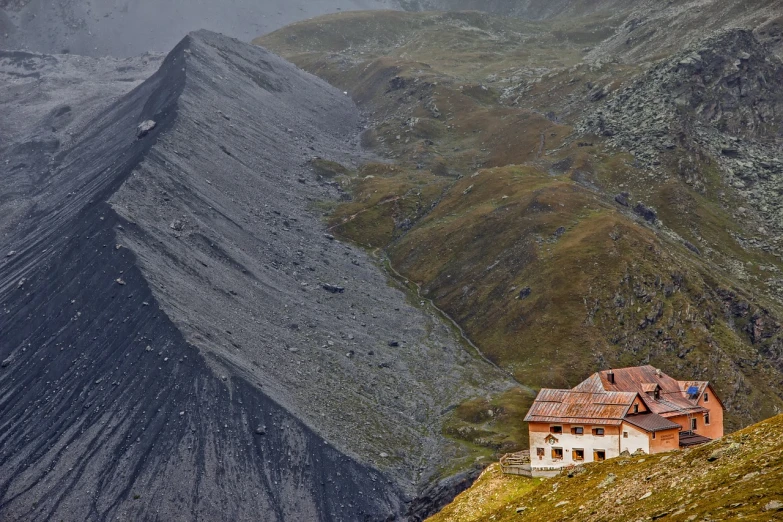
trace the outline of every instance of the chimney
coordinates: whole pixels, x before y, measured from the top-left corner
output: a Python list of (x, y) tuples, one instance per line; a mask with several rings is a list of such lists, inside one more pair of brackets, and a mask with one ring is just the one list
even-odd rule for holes
[(610, 369), (607, 374), (607, 378), (609, 382), (609, 383), (614, 384), (615, 382), (615, 376), (613, 370)]

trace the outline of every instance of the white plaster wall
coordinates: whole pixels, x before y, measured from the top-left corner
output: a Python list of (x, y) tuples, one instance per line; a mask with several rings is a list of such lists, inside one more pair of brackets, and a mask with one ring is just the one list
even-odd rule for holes
[[(650, 453), (650, 444), (649, 435), (640, 429), (630, 424), (624, 423), (621, 428), (620, 442), (621, 448), (621, 452), (627, 450), (631, 453), (633, 453), (639, 449), (641, 449), (647, 453)], [(623, 432), (628, 432), (628, 439), (622, 436)]]
[[(564, 427), (564, 432), (567, 428), (568, 433), (558, 434), (552, 434), (559, 441), (554, 444), (549, 444), (545, 441), (551, 433), (530, 432), (531, 468), (541, 468), (562, 467), (574, 464), (593, 462), (593, 450), (605, 450), (607, 459), (619, 456), (620, 450), (618, 435), (594, 436), (591, 431), (592, 426), (584, 426), (586, 434), (582, 435), (574, 435), (570, 433), (570, 427)], [(584, 449), (585, 455), (584, 461), (573, 461), (573, 448)], [(556, 461), (552, 459), (552, 450), (556, 447), (563, 448), (564, 459)], [(544, 448), (544, 457), (540, 460), (537, 454), (537, 448)]]

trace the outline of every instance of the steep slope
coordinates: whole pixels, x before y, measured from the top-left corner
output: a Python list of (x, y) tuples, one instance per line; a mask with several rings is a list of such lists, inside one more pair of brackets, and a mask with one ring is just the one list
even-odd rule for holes
[[(727, 426), (732, 430), (778, 413), (782, 405), (780, 257), (773, 225), (761, 231), (756, 216), (765, 201), (770, 221), (775, 219), (779, 112), (779, 59), (753, 32), (736, 28), (700, 39), (698, 30), (671, 44), (696, 41), (654, 63), (625, 63), (621, 54), (600, 63), (583, 47), (597, 48), (615, 33), (593, 16), (535, 23), (474, 13), (423, 14), (383, 12), (331, 16), (299, 23), (257, 40), (348, 91), (368, 114), (371, 122), (362, 143), (396, 164), (345, 171), (337, 178), (354, 197), (331, 215), (336, 234), (385, 251), (394, 267), (453, 318), (488, 357), (530, 386), (572, 386), (597, 368), (651, 363), (674, 375), (711, 380), (728, 407)], [(458, 421), (458, 436), (483, 443), (494, 420), (468, 415)], [(752, 194), (735, 185), (739, 161), (753, 173)], [(686, 60), (701, 51), (701, 63)], [(750, 5), (767, 10), (771, 2)]]
[(551, 480), (542, 481), (502, 475), (497, 465), (490, 466), (472, 487), (430, 521), (476, 522), (484, 520), (546, 521), (551, 520), (664, 520), (681, 521), (704, 520), (779, 520), (783, 509), (783, 416), (777, 416), (709, 444), (689, 450), (651, 456), (623, 457), (605, 462), (576, 467)]
[[(8, 111), (21, 121), (4, 126), (9, 163), (17, 166), (1, 200), (15, 212), (4, 214), (0, 282), (0, 413), (0, 517), (27, 520), (133, 518), (256, 520), (260, 512), (269, 520), (374, 520), (429, 513), (432, 505), (410, 502), (421, 494), (447, 499), (459, 480), (436, 484), (452, 461), (467, 452), (441, 435), (448, 409), (469, 398), (507, 389), (510, 383), (503, 374), (464, 348), (451, 330), (406, 299), (365, 253), (328, 236), (316, 209), (341, 196), (331, 182), (316, 178), (309, 164), (315, 154), (347, 163), (357, 152), (358, 110), (341, 92), (264, 50), (206, 32), (187, 36), (166, 58), (158, 72), (127, 95), (107, 105), (119, 86), (85, 89), (94, 98), (67, 111), (49, 104), (61, 94), (55, 87), (28, 102), (39, 111)], [(79, 67), (78, 58), (9, 54), (5, 81), (16, 86), (5, 102), (19, 105), (26, 83), (65, 62)], [(42, 151), (36, 144), (58, 116), (83, 109), (96, 117), (68, 126), (73, 142), (53, 143)], [(116, 68), (116, 62), (85, 59), (86, 71)], [(126, 63), (131, 78), (143, 74), (143, 63)]]

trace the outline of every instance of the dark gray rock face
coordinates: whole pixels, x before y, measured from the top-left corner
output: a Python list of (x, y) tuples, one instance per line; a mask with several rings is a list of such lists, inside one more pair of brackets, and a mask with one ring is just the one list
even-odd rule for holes
[(203, 0), (55, 0), (0, 1), (0, 48), (23, 49), (46, 53), (61, 53), (65, 50), (79, 55), (128, 57), (151, 51), (166, 52), (189, 32), (203, 28), (219, 32), (247, 41), (296, 21), (324, 14), (353, 10), (398, 8), (397, 0), (320, 0), (315, 2), (299, 0), (293, 2), (282, 0), (235, 0), (229, 3)]
[[(441, 436), (442, 411), (466, 398), (509, 386), (500, 374), (464, 351), (446, 327), (405, 302), (365, 253), (329, 238), (313, 208), (319, 200), (339, 197), (333, 186), (318, 184), (307, 163), (315, 155), (347, 163), (357, 152), (358, 111), (347, 96), (262, 49), (203, 31), (182, 40), (148, 81), (139, 82), (161, 59), (151, 56), (125, 61), (10, 53), (0, 55), (2, 157), (6, 162), (0, 194), (0, 508), (0, 520), (378, 520), (402, 518), (455, 451)], [(324, 284), (338, 284), (343, 293), (325, 292)], [(386, 345), (391, 337), (405, 341), (393, 349)]]

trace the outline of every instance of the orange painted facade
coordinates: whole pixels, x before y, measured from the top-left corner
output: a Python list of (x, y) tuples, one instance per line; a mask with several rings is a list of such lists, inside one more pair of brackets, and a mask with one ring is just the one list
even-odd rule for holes
[(661, 431), (649, 434), (650, 440), (650, 453), (653, 454), (665, 452), (679, 449), (679, 430), (675, 429), (670, 429), (672, 430)]
[(714, 392), (711, 386), (707, 386), (704, 392), (701, 393), (697, 405), (709, 411), (685, 415), (681, 415), (667, 416), (667, 419), (678, 424), (682, 427), (682, 431), (692, 431), (697, 434), (713, 439), (721, 438), (724, 434), (723, 424), (724, 410), (720, 400)]

